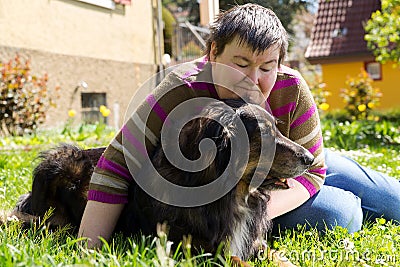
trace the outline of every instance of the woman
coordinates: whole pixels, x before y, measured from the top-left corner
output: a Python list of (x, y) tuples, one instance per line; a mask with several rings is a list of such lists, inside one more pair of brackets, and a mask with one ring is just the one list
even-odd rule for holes
[[(307, 85), (299, 73), (281, 64), (285, 57), (288, 44), (286, 32), (276, 15), (269, 9), (253, 4), (247, 4), (242, 6), (237, 6), (220, 15), (211, 27), (211, 35), (208, 41), (206, 54), (203, 58), (181, 66), (172, 71), (138, 108), (106, 150), (99, 162), (91, 179), (87, 204), (80, 227), (79, 236), (88, 237), (88, 245), (92, 247), (100, 245), (99, 236), (108, 239), (114, 228), (124, 205), (127, 201), (127, 188), (141, 169), (141, 164), (159, 141), (161, 128), (171, 110), (187, 100), (200, 97), (207, 97), (217, 99), (242, 98), (249, 102), (256, 103), (271, 111), (280, 122), (277, 126), (284, 135), (308, 149), (316, 157), (307, 174), (288, 180), (289, 189), (272, 192), (269, 207), (269, 215), (275, 219), (275, 224), (284, 227), (293, 227), (297, 224), (308, 223), (321, 229), (338, 225), (349, 228), (350, 233), (361, 229), (363, 213), (368, 211), (373, 216), (385, 216), (389, 219), (400, 219), (400, 209), (387, 210), (389, 204), (398, 205), (400, 198), (400, 186), (398, 181), (361, 167), (352, 161), (329, 152), (324, 153), (321, 129), (317, 109)], [(127, 164), (127, 157), (131, 163)]]

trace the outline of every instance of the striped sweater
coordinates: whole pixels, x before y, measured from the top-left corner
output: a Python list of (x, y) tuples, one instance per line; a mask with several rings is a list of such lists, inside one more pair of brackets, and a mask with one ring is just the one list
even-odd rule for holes
[[(128, 188), (130, 184), (135, 182), (135, 177), (140, 171), (147, 155), (151, 155), (160, 141), (162, 124), (168, 124), (168, 114), (177, 106), (187, 100), (199, 97), (205, 97), (219, 99), (214, 85), (203, 81), (211, 81), (211, 68), (205, 57), (200, 59), (180, 66), (168, 74), (164, 80), (153, 90), (136, 110), (111, 142), (99, 160), (90, 181), (88, 196), (88, 200), (110, 203), (128, 203)], [(319, 190), (323, 183), (326, 171), (324, 160), (322, 136), (318, 113), (310, 91), (304, 80), (298, 72), (282, 65), (278, 72), (277, 80), (268, 99), (273, 115), (281, 121), (277, 126), (282, 134), (308, 149), (315, 157), (314, 162), (308, 172), (301, 176), (294, 178), (306, 188), (311, 197)]]

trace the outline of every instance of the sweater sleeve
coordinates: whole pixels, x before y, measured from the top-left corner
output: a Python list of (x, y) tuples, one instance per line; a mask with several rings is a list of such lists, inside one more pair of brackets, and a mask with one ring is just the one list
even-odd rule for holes
[(299, 97), (296, 105), (296, 109), (291, 118), (290, 131), (289, 138), (307, 149), (314, 155), (315, 159), (312, 165), (304, 175), (294, 178), (299, 182), (304, 185), (312, 197), (320, 188), (323, 184), (326, 174), (326, 170), (323, 147), (323, 140), (318, 110), (310, 90), (304, 79), (300, 75), (299, 92)]
[(271, 93), (270, 103), (273, 108), (272, 113), (284, 122), (277, 125), (280, 131), (290, 139), (306, 148), (314, 155), (315, 159), (312, 165), (307, 172), (302, 175), (294, 178), (306, 188), (312, 197), (323, 185), (326, 174), (326, 170), (323, 147), (323, 140), (318, 110), (310, 90), (306, 82), (298, 72), (285, 67), (285, 73), (280, 75)]

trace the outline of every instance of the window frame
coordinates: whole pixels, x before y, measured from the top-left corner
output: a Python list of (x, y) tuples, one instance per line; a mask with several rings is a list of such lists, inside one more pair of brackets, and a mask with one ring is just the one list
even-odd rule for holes
[(105, 8), (112, 10), (115, 10), (116, 6), (114, 0), (76, 0), (78, 1), (89, 4)]
[(108, 123), (108, 118), (101, 115), (100, 112), (100, 106), (102, 105), (107, 106), (107, 93), (103, 92), (81, 92), (81, 112), (82, 120), (86, 123), (92, 124), (93, 123), (100, 122), (106, 124)]
[[(376, 61), (366, 61), (368, 62), (364, 62), (364, 70), (369, 74), (370, 78), (374, 80), (375, 81), (381, 81), (383, 77), (382, 76), (382, 64)], [(378, 67), (379, 65), (379, 73), (373, 74), (375, 73), (370, 73), (368, 70), (368, 66), (372, 64), (377, 64)], [(377, 76), (378, 74), (378, 78)]]

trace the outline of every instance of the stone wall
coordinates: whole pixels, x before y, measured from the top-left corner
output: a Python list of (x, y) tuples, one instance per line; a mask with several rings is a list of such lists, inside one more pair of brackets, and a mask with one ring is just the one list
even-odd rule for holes
[[(107, 99), (107, 106), (111, 109), (111, 113), (108, 119), (108, 125), (120, 127), (123, 121), (125, 112), (133, 95), (142, 84), (156, 72), (156, 66), (152, 64), (147, 64), (133, 63), (110, 60), (106, 60), (77, 56), (72, 56), (27, 49), (0, 46), (0, 61), (12, 59), (18, 53), (24, 58), (31, 58), (31, 73), (40, 76), (47, 72), (49, 77), (48, 88), (53, 90), (57, 85), (61, 88), (59, 92), (60, 97), (56, 101), (57, 108), (50, 108), (45, 123), (42, 127), (50, 127), (59, 126), (65, 123), (68, 118), (68, 109), (74, 109), (77, 113), (75, 120), (80, 122), (81, 116), (81, 92), (93, 92), (106, 93)], [(85, 89), (81, 85), (74, 96), (74, 90), (83, 81), (89, 86)], [(117, 117), (114, 112), (115, 102), (119, 105), (119, 113)], [(117, 123), (114, 118), (119, 118)]]

